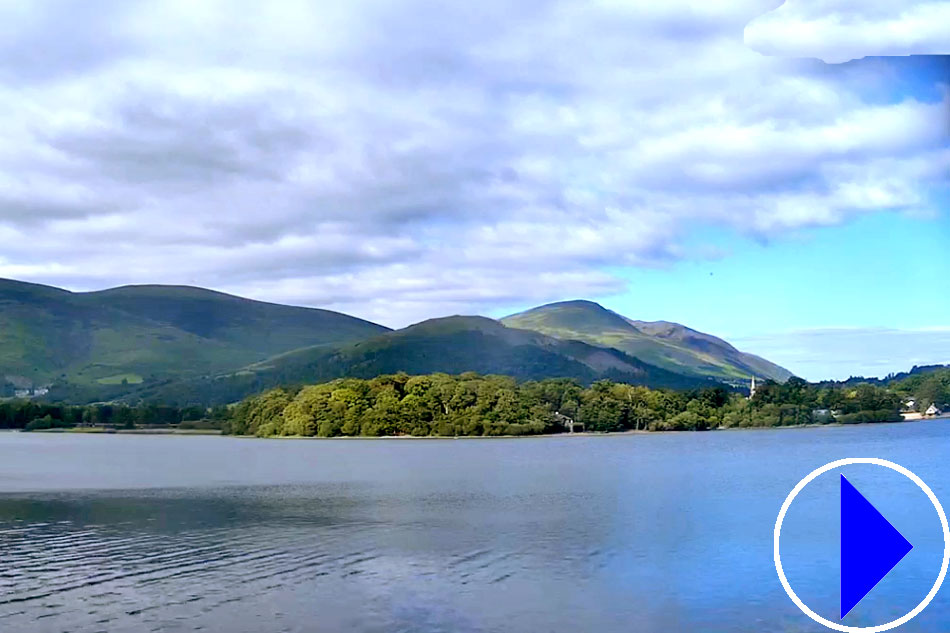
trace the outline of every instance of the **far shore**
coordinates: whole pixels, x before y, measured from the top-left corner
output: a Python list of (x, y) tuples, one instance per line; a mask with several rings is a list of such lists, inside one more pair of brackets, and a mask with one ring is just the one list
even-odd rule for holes
[(222, 431), (215, 429), (186, 429), (160, 428), (112, 429), (101, 427), (72, 427), (68, 428), (38, 429), (31, 431), (22, 431), (20, 432), (56, 434), (58, 433), (99, 435), (106, 434), (156, 435), (222, 435)]
[[(701, 433), (705, 432), (762, 431), (876, 426), (881, 425), (897, 425), (950, 419), (950, 413), (939, 416), (926, 418), (914, 418), (897, 421), (851, 423), (815, 423), (802, 425), (733, 427), (721, 427), (704, 431), (683, 431), (665, 430), (661, 431), (633, 430), (606, 432), (591, 432), (557, 433), (526, 435), (470, 436), (414, 436), (410, 435), (388, 436), (336, 436), (332, 437), (310, 436), (274, 436), (262, 438), (252, 435), (224, 435), (220, 430), (208, 429), (143, 428), (131, 429), (108, 429), (101, 427), (80, 427), (36, 430), (29, 433), (45, 433), (145, 435), (209, 436), (233, 437), (239, 439), (290, 440), (395, 440), (400, 441), (523, 439), (578, 437), (608, 437), (638, 435), (660, 435)], [(26, 432), (15, 429), (5, 429), (9, 431)]]
[(935, 417), (896, 421), (848, 423), (816, 423), (801, 425), (746, 427), (720, 427), (703, 431), (685, 431), (665, 430), (661, 431), (633, 430), (606, 432), (584, 432), (523, 435), (471, 436), (413, 436), (409, 435), (391, 436), (337, 436), (331, 437), (309, 436), (274, 436), (262, 438), (250, 435), (236, 435), (224, 436), (243, 439), (286, 440), (436, 440), (481, 440), (504, 439), (528, 439), (574, 437), (608, 437), (638, 435), (656, 436), (661, 435), (682, 435), (711, 432), (760, 431), (803, 429), (856, 427), (907, 424), (950, 419), (950, 414)]

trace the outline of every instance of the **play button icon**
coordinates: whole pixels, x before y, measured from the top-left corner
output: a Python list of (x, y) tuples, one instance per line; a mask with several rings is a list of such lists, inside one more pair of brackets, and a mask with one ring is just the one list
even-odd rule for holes
[[(846, 633), (881, 633), (903, 625), (921, 613), (934, 598), (942, 585), (950, 565), (950, 526), (942, 506), (934, 493), (917, 475), (900, 465), (880, 458), (847, 458), (828, 463), (805, 476), (792, 490), (783, 503), (776, 520), (774, 530), (773, 553), (775, 568), (782, 586), (794, 604), (808, 617), (827, 628)], [(823, 617), (807, 606), (795, 592), (786, 576), (781, 560), (781, 533), (783, 523), (791, 505), (806, 486), (820, 476), (835, 469), (859, 464), (874, 465), (899, 473), (913, 482), (929, 499), (939, 519), (944, 543), (943, 556), (939, 572), (930, 590), (914, 608), (895, 620), (871, 626), (846, 625), (841, 621), (912, 551), (913, 545), (870, 502), (848, 479), (840, 475), (840, 608), (838, 621)], [(899, 523), (908, 519), (904, 516), (890, 517)]]
[(840, 479), (841, 501), (841, 520), (840, 543), (841, 547), (840, 598), (840, 618), (844, 618), (913, 548), (911, 543), (841, 474)]

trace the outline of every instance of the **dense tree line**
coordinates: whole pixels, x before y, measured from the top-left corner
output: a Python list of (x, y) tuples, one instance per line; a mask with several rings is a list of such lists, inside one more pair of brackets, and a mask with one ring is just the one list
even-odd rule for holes
[(20, 399), (0, 400), (0, 429), (40, 430), (81, 426), (95, 426), (117, 428), (133, 428), (139, 426), (175, 426), (203, 421), (221, 422), (231, 415), (227, 407), (208, 409), (201, 407), (189, 407), (183, 408), (158, 405), (127, 406), (119, 404), (67, 405)]
[(442, 374), (411, 376), (404, 374), (387, 375), (367, 380), (350, 378), (294, 389), (274, 389), (246, 399), (233, 409), (224, 431), (238, 435), (277, 436), (479, 436), (520, 435), (564, 432), (566, 417), (594, 432), (634, 430), (701, 430), (717, 428), (802, 425), (811, 423), (900, 421), (900, 396), (884, 387), (867, 384), (844, 388), (818, 387), (795, 377), (783, 384), (767, 382), (760, 386), (753, 400), (719, 386), (687, 391), (660, 390), (602, 380), (586, 388), (572, 380), (556, 379), (519, 383), (512, 378), (468, 373), (457, 376)]
[(947, 407), (950, 403), (950, 368), (940, 368), (928, 372), (915, 374), (895, 382), (892, 387), (896, 392), (909, 399), (913, 399), (915, 403), (914, 408), (920, 412), (925, 412), (932, 404), (936, 404), (940, 407)]
[(410, 376), (403, 373), (367, 379), (348, 378), (304, 387), (271, 389), (228, 407), (102, 404), (76, 406), (27, 400), (0, 400), (0, 428), (35, 430), (86, 425), (119, 428), (156, 426), (218, 426), (226, 433), (263, 436), (482, 436), (523, 435), (564, 432), (567, 418), (593, 432), (636, 430), (652, 431), (801, 425), (814, 423), (899, 421), (903, 393), (933, 391), (938, 398), (950, 381), (950, 373), (913, 377), (917, 382), (892, 388), (874, 384), (811, 384), (795, 377), (784, 383), (764, 382), (751, 400), (722, 386), (688, 390), (665, 390), (601, 380), (588, 387), (568, 378), (521, 382), (509, 377), (469, 373), (454, 376), (443, 374)]

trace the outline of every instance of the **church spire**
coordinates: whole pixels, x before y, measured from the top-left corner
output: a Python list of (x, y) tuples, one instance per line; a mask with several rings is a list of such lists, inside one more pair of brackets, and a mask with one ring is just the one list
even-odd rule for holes
[(756, 390), (756, 379), (754, 375), (752, 375), (749, 399), (751, 399), (755, 396)]

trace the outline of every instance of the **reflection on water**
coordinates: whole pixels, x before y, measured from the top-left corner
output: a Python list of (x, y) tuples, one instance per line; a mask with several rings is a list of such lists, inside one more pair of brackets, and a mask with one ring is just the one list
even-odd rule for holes
[[(939, 495), (950, 490), (950, 475), (940, 463), (948, 445), (942, 426), (928, 423), (861, 428), (594, 438), (422, 442), (246, 441), (222, 438), (93, 437), (0, 434), (0, 627), (5, 631), (225, 631), (229, 632), (326, 631), (516, 631), (814, 631), (818, 628), (798, 612), (779, 587), (771, 562), (771, 529), (778, 508), (791, 486), (816, 465), (844, 456), (869, 453), (903, 463), (923, 476)], [(936, 603), (904, 630), (943, 631), (950, 613)], [(835, 592), (836, 578), (807, 577), (808, 569), (798, 574), (802, 585)], [(863, 615), (875, 623), (888, 607), (870, 605)], [(812, 504), (819, 513), (829, 511), (819, 499)], [(903, 581), (913, 595), (916, 580)]]
[(477, 517), (503, 509), (489, 509), (490, 497), (446, 493), (401, 500), (374, 498), (366, 491), (308, 485), (195, 491), (178, 489), (137, 492), (133, 497), (121, 492), (6, 496), (0, 503), (3, 572), (0, 576), (0, 618), (15, 630), (135, 630), (143, 624), (159, 630), (343, 630), (392, 630), (393, 624), (406, 630), (480, 630), (478, 625), (450, 611), (452, 595), (533, 575), (541, 582), (521, 589), (545, 602), (545, 587), (588, 582), (610, 555), (590, 547), (583, 536), (585, 521), (570, 525), (571, 499), (541, 499), (535, 509), (527, 499), (506, 504), (508, 513), (529, 512), (530, 516), (490, 528), (508, 530), (502, 537), (478, 530)]

